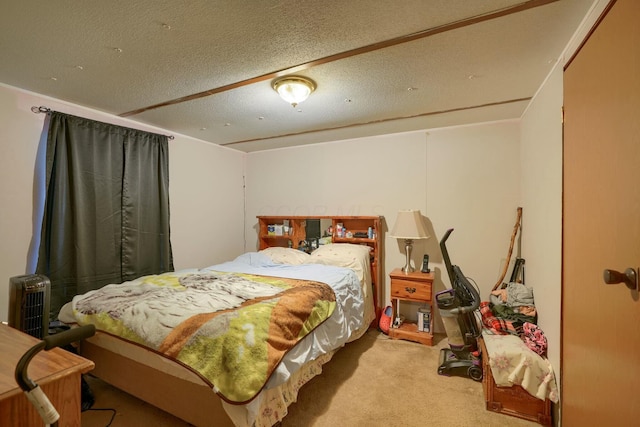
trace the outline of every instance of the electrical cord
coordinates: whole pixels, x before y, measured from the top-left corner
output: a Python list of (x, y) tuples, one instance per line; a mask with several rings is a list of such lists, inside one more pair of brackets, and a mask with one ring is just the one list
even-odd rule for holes
[[(107, 427), (111, 426), (114, 420), (117, 413), (116, 409), (112, 408), (93, 408), (94, 402), (95, 404), (95, 399), (89, 384), (83, 374), (81, 386), (82, 398), (82, 412), (93, 411), (111, 411), (112, 413), (111, 418), (106, 426)], [(87, 375), (92, 376), (91, 373)]]
[(478, 292), (479, 296), (480, 295), (480, 291), (479, 287), (473, 278), (466, 276), (465, 276), (475, 287)]
[(112, 415), (111, 418), (108, 423), (105, 427), (110, 427), (112, 424), (115, 418), (117, 412), (116, 409), (112, 408), (91, 408), (86, 411), (112, 411)]

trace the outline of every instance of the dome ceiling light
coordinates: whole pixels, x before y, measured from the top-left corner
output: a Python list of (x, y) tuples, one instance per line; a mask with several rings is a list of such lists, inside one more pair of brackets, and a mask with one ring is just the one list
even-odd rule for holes
[(277, 79), (272, 82), (272, 88), (287, 102), (291, 104), (294, 108), (301, 102), (307, 99), (310, 94), (315, 90), (316, 86), (315, 82), (307, 78), (298, 76), (286, 76)]

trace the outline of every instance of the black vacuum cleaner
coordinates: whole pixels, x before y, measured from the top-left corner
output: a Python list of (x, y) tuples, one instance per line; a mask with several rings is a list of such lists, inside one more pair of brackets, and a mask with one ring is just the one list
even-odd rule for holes
[(453, 376), (465, 376), (477, 381), (481, 381), (483, 377), (481, 355), (478, 349), (477, 340), (481, 333), (475, 314), (480, 304), (480, 296), (478, 290), (464, 275), (457, 265), (452, 266), (445, 243), (453, 230), (449, 228), (440, 242), (440, 246), (452, 288), (437, 293), (435, 298), (447, 335), (449, 348), (443, 348), (440, 353), (438, 372), (440, 375)]

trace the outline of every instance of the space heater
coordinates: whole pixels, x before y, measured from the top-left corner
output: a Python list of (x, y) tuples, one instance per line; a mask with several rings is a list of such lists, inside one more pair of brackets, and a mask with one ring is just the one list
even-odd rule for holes
[(49, 280), (46, 276), (35, 274), (28, 274), (10, 278), (9, 319), (9, 326), (13, 327), (37, 338), (42, 339), (47, 336), (49, 324), (50, 298), (50, 293), (51, 285)]

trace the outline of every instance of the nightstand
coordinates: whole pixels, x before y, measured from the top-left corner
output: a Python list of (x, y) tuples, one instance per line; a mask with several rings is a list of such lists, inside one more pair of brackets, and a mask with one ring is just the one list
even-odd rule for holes
[(395, 313), (399, 308), (399, 301), (410, 301), (429, 304), (431, 307), (431, 323), (429, 332), (419, 331), (416, 323), (406, 321), (401, 324), (399, 328), (390, 327), (389, 332), (389, 336), (393, 339), (403, 339), (421, 343), (429, 346), (433, 345), (433, 316), (434, 308), (432, 302), (432, 288), (434, 277), (433, 273), (425, 273), (419, 272), (405, 273), (400, 269), (395, 269), (390, 273), (391, 283), (391, 300), (394, 313), (392, 319), (392, 323), (395, 318)]

